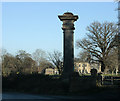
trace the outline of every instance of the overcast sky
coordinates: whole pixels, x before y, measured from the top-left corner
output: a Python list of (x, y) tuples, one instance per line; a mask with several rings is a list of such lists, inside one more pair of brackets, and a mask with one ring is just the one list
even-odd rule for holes
[(62, 15), (64, 13), (68, 11), (73, 13), (74, 14), (79, 16), (79, 18), (75, 23), (74, 40), (75, 52), (75, 56), (77, 56), (77, 55), (80, 50), (75, 48), (77, 47), (75, 46), (76, 40), (81, 39), (85, 37), (85, 33), (87, 33), (86, 28), (91, 23), (94, 21), (105, 22), (103, 21), (113, 22), (117, 23), (117, 11), (114, 10), (117, 8), (117, 3), (111, 2), (62, 2), (44, 2), (46, 3), (40, 2), (35, 2), (37, 3), (32, 2), (28, 2), (24, 3), (20, 2), (16, 3), (12, 2), (8, 3), (9, 2), (3, 2), (2, 5), (2, 47), (6, 49), (7, 49), (7, 51), (15, 55), (17, 51), (22, 49), (30, 53), (32, 53), (37, 49), (41, 49), (47, 52), (51, 52), (55, 50), (63, 51), (63, 32), (61, 28), (62, 26), (62, 22), (58, 19), (58, 15)]

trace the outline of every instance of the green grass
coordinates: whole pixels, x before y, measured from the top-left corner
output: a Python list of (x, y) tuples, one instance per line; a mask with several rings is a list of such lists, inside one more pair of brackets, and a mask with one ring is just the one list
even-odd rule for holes
[(120, 77), (120, 74), (116, 75), (117, 74), (102, 74), (102, 76), (115, 76)]

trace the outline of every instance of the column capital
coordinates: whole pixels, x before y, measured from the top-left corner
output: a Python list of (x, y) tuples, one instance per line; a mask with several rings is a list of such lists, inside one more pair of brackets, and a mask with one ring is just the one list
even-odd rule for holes
[(78, 17), (78, 15), (74, 15), (70, 12), (67, 12), (62, 15), (58, 15), (58, 18), (63, 22), (63, 26), (62, 29), (65, 30), (74, 30), (75, 29), (74, 26), (74, 22), (77, 21)]
[(78, 15), (73, 15), (73, 13), (69, 12), (67, 12), (62, 15), (58, 15), (58, 16), (61, 21), (70, 20), (77, 21), (78, 17)]

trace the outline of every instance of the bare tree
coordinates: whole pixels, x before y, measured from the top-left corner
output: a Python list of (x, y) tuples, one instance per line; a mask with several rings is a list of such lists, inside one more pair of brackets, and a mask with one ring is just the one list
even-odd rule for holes
[(48, 61), (45, 61), (41, 63), (39, 67), (39, 72), (41, 73), (45, 73), (45, 69), (48, 68), (52, 68), (50, 67), (54, 68), (53, 64)]
[(88, 51), (84, 51), (84, 50), (80, 52), (79, 53), (78, 55), (79, 61), (84, 62), (89, 62), (90, 64), (91, 60), (91, 55)]
[(109, 54), (107, 59), (106, 60), (106, 69), (108, 69), (111, 73), (112, 71), (112, 74), (116, 72), (117, 75), (118, 65), (118, 52), (116, 47), (112, 49), (111, 50)]
[(32, 55), (33, 58), (36, 62), (38, 67), (39, 66), (40, 66), (41, 63), (45, 61), (46, 61), (47, 56), (46, 55), (45, 51), (44, 51), (40, 49), (36, 49), (36, 50)]
[(88, 33), (87, 34), (87, 38), (82, 40), (80, 40), (76, 42), (78, 47), (81, 48), (82, 48), (87, 51), (91, 54), (93, 58), (91, 58), (95, 61), (99, 61), (101, 64), (101, 70), (103, 73), (106, 66), (106, 60), (108, 57), (108, 55), (112, 48), (115, 46), (114, 41), (113, 41), (117, 31), (117, 25), (113, 23), (109, 22), (99, 23), (101, 22), (94, 22), (90, 24), (87, 28)]
[(48, 57), (51, 62), (55, 65), (55, 68), (56, 66), (59, 72), (60, 75), (62, 72), (62, 53), (58, 51), (54, 51), (53, 53), (49, 53), (49, 57)]

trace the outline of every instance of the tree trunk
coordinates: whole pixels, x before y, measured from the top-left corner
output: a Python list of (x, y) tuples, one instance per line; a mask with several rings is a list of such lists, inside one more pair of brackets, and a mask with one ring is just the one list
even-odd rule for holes
[(62, 69), (58, 68), (59, 75), (62, 74), (61, 70)]
[(101, 72), (104, 72), (105, 68), (105, 64), (102, 60), (101, 62)]
[(114, 73), (114, 69), (112, 72), (112, 76)]

